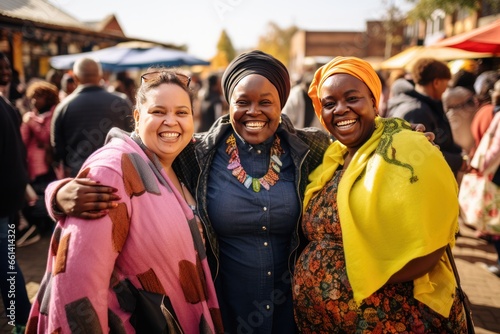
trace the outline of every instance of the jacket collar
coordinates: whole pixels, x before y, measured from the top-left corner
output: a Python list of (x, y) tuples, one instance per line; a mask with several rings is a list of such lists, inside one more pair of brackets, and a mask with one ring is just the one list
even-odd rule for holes
[(96, 85), (90, 84), (80, 84), (75, 90), (73, 93), (78, 93), (84, 91), (100, 90), (104, 90), (104, 87)]
[(442, 103), (440, 100), (436, 100), (426, 95), (424, 95), (414, 90), (411, 91), (406, 93), (408, 95), (418, 99), (426, 104), (434, 111), (439, 113), (443, 113), (444, 112), (443, 108)]

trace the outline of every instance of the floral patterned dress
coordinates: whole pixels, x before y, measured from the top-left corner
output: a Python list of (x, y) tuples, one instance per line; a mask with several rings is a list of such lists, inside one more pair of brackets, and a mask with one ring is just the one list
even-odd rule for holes
[[(310, 242), (299, 258), (295, 270), (293, 285), (293, 291), (295, 318), (301, 333), (466, 333), (465, 316), (457, 296), (454, 302), (448, 319), (443, 317), (413, 297), (413, 282), (408, 282), (385, 285), (356, 307), (353, 297), (353, 293), (347, 276), (345, 259), (343, 249), (342, 232), (337, 209), (337, 189), (343, 171), (336, 171), (332, 180), (312, 198), (304, 214), (302, 224), (304, 232)], [(367, 280), (371, 274), (366, 273)]]

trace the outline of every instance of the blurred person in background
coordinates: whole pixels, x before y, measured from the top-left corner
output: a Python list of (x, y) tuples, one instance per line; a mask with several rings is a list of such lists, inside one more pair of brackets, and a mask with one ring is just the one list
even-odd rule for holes
[(400, 77), (391, 83), (388, 104), (388, 109), (385, 117), (390, 117), (390, 112), (393, 108), (393, 105), (397, 105), (400, 101), (398, 99), (394, 99), (396, 96), (410, 92), (414, 89), (414, 85), (413, 81), (404, 77)]
[[(30, 303), (26, 290), (24, 277), (16, 259), (12, 259), (12, 249), (15, 249), (15, 232), (19, 211), (25, 204), (26, 187), (28, 183), (28, 174), (26, 164), (26, 152), (22, 140), (20, 132), (21, 119), (19, 113), (4, 96), (0, 94), (0, 216), (0, 290), (4, 308), (9, 324), (14, 325), (12, 333), (24, 333), (24, 327), (28, 318)], [(11, 77), (11, 69), (10, 62), (6, 55), (0, 52), (0, 86), (4, 86), (10, 83)], [(12, 294), (12, 286), (16, 291)]]
[(26, 111), (23, 101), (25, 94), (26, 86), (24, 82), (22, 82), (19, 76), (19, 72), (13, 68), (11, 64), (6, 55), (2, 53), (2, 56), (5, 60), (0, 59), (0, 73), (3, 77), (0, 81), (0, 93), (6, 100), (10, 102), (15, 109), (22, 114)]
[(478, 102), (475, 96), (475, 94), (465, 87), (458, 86), (456, 87), (448, 88), (443, 95), (443, 105), (452, 130), (454, 142), (460, 146), (465, 154), (470, 155), (475, 146), (475, 141), (471, 131), (471, 127), (472, 121), (478, 109)]
[(52, 228), (54, 223), (48, 214), (45, 205), (44, 195), (46, 187), (49, 183), (57, 179), (56, 172), (57, 166), (54, 165), (52, 150), (50, 143), (50, 129), (53, 112), (59, 102), (59, 93), (56, 86), (44, 80), (36, 80), (28, 86), (26, 94), (27, 98), (31, 100), (32, 105), (32, 109), (23, 115), (23, 122), (21, 126), (21, 133), (27, 152), (27, 160), (29, 179), (29, 183), (37, 195), (36, 201), (29, 203), (23, 210), (23, 214), (29, 225), (19, 231), (16, 245), (20, 247), (32, 244), (40, 239), (40, 234), (45, 232), (52, 233)]
[(315, 72), (306, 72), (298, 82), (291, 88), (290, 95), (283, 109), (283, 113), (289, 117), (295, 127), (300, 129), (308, 127), (315, 127), (322, 130), (323, 128), (314, 113), (314, 109), (310, 98), (307, 93)]
[(52, 84), (56, 86), (59, 91), (61, 88), (61, 80), (64, 74), (64, 71), (52, 68), (46, 73), (45, 78), (45, 80)]
[(221, 81), (221, 75), (214, 73), (209, 75), (199, 93), (200, 110), (199, 111), (199, 122), (197, 132), (203, 132), (208, 131), (215, 121), (222, 115), (227, 113), (228, 109), (227, 104), (224, 100), (222, 92)]
[(101, 84), (102, 78), (102, 69), (100, 63), (90, 58), (81, 58), (74, 63), (73, 73), (79, 85), (72, 94), (61, 102), (54, 111), (51, 128), (51, 142), (55, 155), (55, 159), (63, 162), (66, 176), (76, 176), (82, 164), (94, 151), (103, 146), (108, 131), (114, 126), (130, 132), (133, 128), (132, 115), (132, 104), (126, 99), (113, 93), (108, 92)]
[(471, 130), (475, 140), (475, 146), (477, 147), (482, 137), (490, 125), (494, 115), (494, 105), (492, 104), (491, 95), (495, 82), (500, 79), (500, 71), (486, 71), (479, 75), (474, 83), (474, 87), (479, 104), (479, 108), (471, 124)]
[(135, 96), (137, 87), (135, 81), (129, 76), (127, 72), (119, 72), (116, 76), (115, 80), (109, 83), (108, 91), (113, 92), (121, 93), (130, 101), (132, 105), (135, 105)]
[[(494, 115), (490, 124), (486, 131), (481, 138), (485, 135), (491, 135), (491, 141), (484, 157), (483, 167), (478, 171), (482, 173), (486, 170), (493, 171), (493, 175), (492, 182), (500, 187), (500, 167), (499, 169), (500, 161), (500, 79), (495, 82), (495, 83), (490, 92)], [(478, 236), (494, 244), (497, 254), (497, 264), (486, 267), (490, 272), (499, 277), (500, 277), (500, 235), (481, 234)]]
[(476, 75), (473, 73), (462, 69), (457, 72), (453, 74), (451, 79), (448, 85), (450, 87), (463, 87), (467, 89), (474, 94), (475, 94), (474, 84), (476, 80)]
[[(395, 70), (390, 70), (386, 83), (387, 83), (388, 95), (388, 99), (392, 96), (392, 92), (391, 94), (393, 84), (398, 80), (410, 76), (404, 69), (393, 69)], [(385, 117), (389, 116), (388, 115), (388, 113), (386, 109)], [(386, 105), (387, 103), (389, 101), (386, 101)], [(389, 108), (387, 105), (387, 109)]]
[(415, 84), (414, 89), (409, 91), (405, 91), (396, 96), (393, 96), (389, 101), (389, 116), (402, 118), (411, 123), (415, 124), (419, 123), (424, 125), (427, 131), (431, 131), (436, 135), (435, 142), (439, 147), (454, 174), (457, 175), (459, 170), (464, 170), (467, 166), (462, 157), (462, 149), (453, 141), (453, 136), (449, 122), (445, 115), (442, 103), (442, 96), (446, 89), (451, 78), (451, 72), (446, 64), (433, 58), (421, 58), (414, 65), (412, 69), (412, 78)]
[(59, 92), (59, 100), (61, 101), (69, 95), (76, 89), (77, 85), (77, 84), (73, 75), (69, 71), (62, 76), (61, 83), (61, 88)]

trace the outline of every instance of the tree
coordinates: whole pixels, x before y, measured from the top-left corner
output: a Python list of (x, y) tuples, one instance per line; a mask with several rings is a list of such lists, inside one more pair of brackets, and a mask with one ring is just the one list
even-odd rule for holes
[(405, 16), (403, 12), (395, 5), (393, 1), (385, 0), (383, 2), (386, 8), (386, 11), (383, 18), (383, 24), (386, 35), (385, 52), (385, 58), (388, 58), (392, 56), (392, 49), (393, 45), (401, 44), (402, 40), (398, 33), (397, 33), (403, 24), (405, 20)]
[(235, 57), (236, 53), (231, 41), (225, 30), (222, 30), (220, 37), (217, 44), (217, 51), (216, 55), (212, 58), (211, 63), (212, 67), (217, 69), (221, 68), (225, 68)]
[[(481, 0), (406, 0), (410, 3), (414, 3), (415, 7), (407, 13), (410, 20), (427, 20), (435, 10), (439, 9), (443, 10), (447, 14), (452, 14), (456, 11), (460, 9), (478, 10), (481, 4)], [(498, 1), (496, 0), (483, 0), (486, 1)]]
[(292, 26), (284, 29), (280, 28), (277, 24), (273, 22), (269, 22), (267, 26), (266, 31), (264, 35), (259, 37), (258, 45), (258, 49), (263, 51), (272, 55), (288, 66), (290, 56), (291, 40), (294, 34), (299, 30), (297, 26)]

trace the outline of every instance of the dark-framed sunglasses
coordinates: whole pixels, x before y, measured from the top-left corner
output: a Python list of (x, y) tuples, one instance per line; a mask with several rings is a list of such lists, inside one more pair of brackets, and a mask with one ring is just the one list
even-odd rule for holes
[[(163, 73), (169, 73), (166, 71), (152, 71), (154, 72), (149, 72), (142, 75), (141, 74), (141, 78), (142, 82), (148, 82), (148, 81), (158, 77)], [(176, 76), (187, 89), (190, 86), (191, 78), (181, 73), (174, 73)]]

